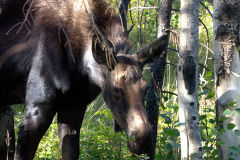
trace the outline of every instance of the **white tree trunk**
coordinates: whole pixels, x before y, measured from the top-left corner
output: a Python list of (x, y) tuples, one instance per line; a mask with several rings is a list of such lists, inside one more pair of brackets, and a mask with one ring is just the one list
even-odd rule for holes
[(184, 125), (180, 125), (181, 152), (181, 160), (190, 159), (195, 160), (202, 159), (202, 149), (200, 133), (199, 126), (198, 99), (198, 39), (199, 27), (198, 29), (199, 21), (199, 0), (181, 0), (181, 14), (180, 21), (181, 19), (180, 34), (180, 48), (178, 70), (178, 77), (177, 81), (178, 85), (179, 112), (179, 122)]
[[(213, 23), (213, 31), (214, 35), (213, 39), (214, 59), (214, 65), (215, 79), (216, 85), (215, 87), (216, 91), (215, 95), (216, 99), (216, 110), (217, 118), (220, 119), (223, 115), (223, 113), (227, 108), (232, 109), (228, 105), (231, 101), (236, 101), (236, 107), (240, 108), (240, 80), (238, 75), (240, 74), (240, 61), (239, 52), (237, 48), (239, 44), (239, 39), (240, 5), (240, 1), (238, 0), (225, 1), (221, 0), (214, 0), (213, 3), (214, 10)], [(226, 131), (222, 135), (220, 138), (224, 143), (223, 145), (219, 146), (220, 151), (220, 155), (223, 160), (228, 160), (230, 157), (234, 159), (240, 159), (240, 155), (238, 154), (230, 156), (231, 150), (230, 152), (229, 147), (234, 146), (238, 147), (240, 144), (240, 137), (235, 134), (234, 130), (240, 130), (240, 115), (238, 112), (235, 117), (230, 117), (221, 124)], [(227, 124), (233, 123), (237, 126), (232, 130), (227, 130)]]

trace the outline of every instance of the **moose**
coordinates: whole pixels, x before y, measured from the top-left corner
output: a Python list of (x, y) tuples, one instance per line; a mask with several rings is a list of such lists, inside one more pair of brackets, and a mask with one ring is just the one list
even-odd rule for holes
[(148, 119), (144, 104), (144, 98), (148, 85), (142, 74), (143, 66), (154, 61), (164, 50), (168, 42), (168, 38), (165, 34), (144, 47), (132, 55), (128, 54), (131, 47), (128, 37), (128, 33), (123, 29), (121, 17), (109, 3), (104, 0), (6, 0), (0, 0), (0, 107), (16, 104), (20, 104), (24, 103), (26, 107), (26, 112), (22, 123), (19, 128), (18, 139), (14, 159), (18, 160), (22, 159), (26, 160), (33, 159), (39, 143), (52, 121), (53, 117), (57, 114), (58, 132), (63, 159), (78, 159), (79, 153), (79, 138), (80, 130), (86, 108), (88, 104), (94, 100), (97, 96), (101, 92), (115, 119), (123, 131), (125, 131), (128, 138), (135, 136), (133, 141), (128, 142), (128, 146), (133, 153), (153, 155), (153, 151), (152, 129)]

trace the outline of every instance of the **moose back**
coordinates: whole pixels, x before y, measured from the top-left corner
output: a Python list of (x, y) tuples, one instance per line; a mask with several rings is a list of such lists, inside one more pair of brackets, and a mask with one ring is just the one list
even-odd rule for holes
[(130, 48), (127, 32), (124, 29), (121, 22), (121, 18), (109, 4), (104, 0), (12, 0), (0, 0), (0, 107), (8, 105), (25, 103), (27, 109), (23, 121), (20, 126), (18, 140), (15, 153), (15, 159), (33, 159), (40, 140), (50, 125), (55, 114), (57, 114), (59, 135), (63, 159), (78, 159), (79, 153), (79, 135), (82, 122), (86, 107), (101, 92), (115, 119), (120, 126), (127, 134), (128, 138), (135, 136), (135, 140), (128, 143), (129, 148), (133, 153), (153, 155), (153, 144), (150, 126), (144, 106), (144, 98), (147, 87), (147, 83), (142, 76), (142, 70), (144, 65), (151, 62), (159, 56), (167, 45), (167, 36), (163, 36), (144, 47), (133, 55), (127, 54)]

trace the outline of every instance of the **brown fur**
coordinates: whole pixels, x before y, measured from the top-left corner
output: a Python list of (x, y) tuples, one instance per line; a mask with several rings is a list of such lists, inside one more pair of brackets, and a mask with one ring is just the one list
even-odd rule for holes
[[(12, 13), (16, 17), (13, 22), (7, 22), (8, 24), (5, 30), (1, 30), (0, 34), (11, 34), (15, 40), (16, 33), (20, 35), (27, 31), (32, 34), (29, 38), (37, 36), (44, 31), (49, 33), (50, 35), (58, 35), (58, 37), (54, 37), (61, 43), (69, 50), (69, 54), (75, 54), (71, 56), (75, 59), (77, 59), (80, 50), (84, 50), (86, 45), (91, 44), (92, 37), (95, 33), (89, 14), (94, 14), (94, 19), (96, 24), (113, 44), (116, 48), (116, 52), (120, 50), (120, 47), (126, 53), (129, 48), (127, 36), (122, 30), (121, 22), (119, 17), (116, 13), (114, 8), (105, 1), (93, 0), (78, 0), (80, 1), (71, 0), (67, 1), (63, 0), (31, 0), (27, 1), (22, 0), (19, 2), (17, 1), (13, 2), (9, 0), (5, 3), (1, 2), (0, 7), (4, 9), (0, 15), (0, 22), (5, 20), (1, 18), (6, 14)], [(126, 46), (125, 49), (121, 47)], [(5, 52), (0, 52), (0, 54)], [(56, 34), (56, 30), (58, 33)]]

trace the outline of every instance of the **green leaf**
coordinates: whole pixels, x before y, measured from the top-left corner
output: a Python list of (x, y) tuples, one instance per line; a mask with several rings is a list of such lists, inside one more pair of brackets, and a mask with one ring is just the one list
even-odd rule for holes
[(173, 148), (171, 144), (169, 142), (166, 146), (167, 149), (170, 150)]
[(234, 133), (238, 136), (240, 136), (240, 130), (234, 130)]
[(163, 97), (165, 102), (168, 101), (168, 97), (164, 96), (166, 97)]
[(177, 123), (176, 126), (182, 126), (186, 124), (185, 122), (181, 123)]
[(212, 153), (212, 155), (218, 155), (219, 151), (219, 149), (215, 149)]
[(236, 115), (237, 111), (233, 111), (233, 113), (231, 115), (232, 118)]
[(159, 99), (160, 97), (158, 93), (156, 92), (154, 92), (155, 96)]
[(164, 118), (166, 124), (171, 124), (172, 122), (170, 117), (165, 114), (160, 114), (161, 117)]
[(238, 51), (240, 51), (240, 46), (238, 46)]
[(223, 116), (230, 115), (231, 111), (230, 109), (227, 109), (223, 112)]
[(232, 123), (228, 123), (230, 124), (227, 124), (227, 128), (228, 130), (232, 130), (236, 125)]
[(164, 128), (164, 133), (169, 136), (174, 136), (175, 137), (179, 136), (179, 131), (176, 129)]
[(208, 71), (205, 76), (206, 77), (212, 76), (212, 72), (210, 71)]
[(214, 119), (210, 119), (209, 121), (212, 125), (213, 123), (214, 125), (215, 121)]
[[(135, 140), (135, 135), (133, 136), (126, 141), (131, 141)], [(124, 137), (125, 139), (125, 136)]]
[(204, 134), (202, 135), (209, 143), (210, 141), (211, 143), (212, 139), (209, 135)]
[(212, 134), (213, 132), (216, 136), (218, 133), (218, 129), (217, 131), (214, 127), (212, 130)]
[(231, 152), (235, 153), (239, 152), (239, 149), (235, 146), (230, 146), (228, 147)]
[(208, 116), (204, 115), (201, 115), (199, 118), (199, 120), (202, 120), (206, 118)]
[(224, 121), (228, 119), (227, 117), (223, 116), (222, 116), (219, 121)]
[(170, 140), (170, 144), (171, 144), (173, 148), (180, 148), (180, 143), (179, 145), (176, 141)]
[(206, 99), (210, 99), (210, 98), (214, 97), (215, 93), (214, 95), (214, 92), (210, 92), (206, 98)]
[(228, 106), (232, 106), (233, 107), (236, 103), (236, 101), (231, 101), (233, 102), (228, 103)]
[(239, 114), (240, 112), (240, 108), (235, 108), (235, 112), (236, 110)]

